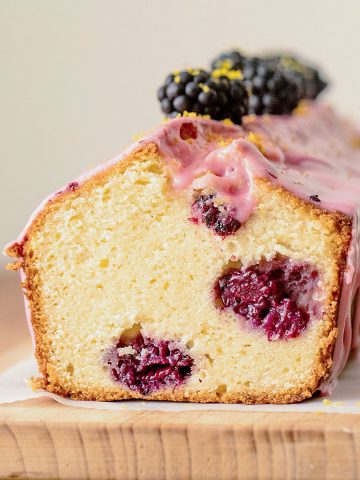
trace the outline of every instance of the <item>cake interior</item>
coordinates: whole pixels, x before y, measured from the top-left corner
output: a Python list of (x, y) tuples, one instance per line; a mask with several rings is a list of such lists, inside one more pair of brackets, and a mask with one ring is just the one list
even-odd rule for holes
[[(336, 335), (335, 318), (340, 276), (339, 272), (340, 244), (337, 240), (336, 223), (333, 217), (309, 205), (282, 189), (260, 179), (255, 182), (256, 209), (248, 220), (234, 233), (223, 238), (204, 225), (190, 221), (194, 190), (174, 191), (165, 164), (154, 148), (146, 147), (129, 159), (92, 178), (73, 192), (67, 192), (53, 202), (33, 225), (25, 249), (25, 269), (32, 291), (30, 299), (37, 342), (37, 356), (45, 381), (40, 385), (51, 391), (76, 398), (108, 400), (142, 396), (147, 398), (204, 401), (283, 402), (300, 400), (311, 395), (330, 368), (333, 342)], [(312, 315), (306, 328), (295, 338), (270, 340), (263, 329), (252, 327), (232, 310), (219, 305), (214, 288), (217, 280), (232, 268), (241, 269), (280, 258), (313, 266), (318, 273), (313, 298), (320, 306), (318, 315)], [(169, 342), (191, 358), (191, 364), (180, 384), (144, 393), (131, 389), (115, 380), (106, 361), (108, 353), (122, 338), (124, 353), (132, 355), (131, 338), (139, 334), (156, 342)]]

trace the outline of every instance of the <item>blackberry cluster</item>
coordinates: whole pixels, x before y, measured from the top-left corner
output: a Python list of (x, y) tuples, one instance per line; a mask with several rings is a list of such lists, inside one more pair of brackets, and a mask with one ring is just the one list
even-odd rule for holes
[(161, 109), (167, 116), (174, 117), (187, 111), (202, 115), (207, 115), (216, 120), (230, 119), (235, 123), (240, 124), (243, 116), (249, 114), (289, 114), (298, 104), (303, 99), (315, 99), (327, 85), (317, 70), (294, 57), (289, 55), (270, 55), (262, 57), (248, 57), (235, 49), (221, 54), (212, 61), (210, 71), (200, 70), (188, 70), (170, 74), (158, 91), (158, 98), (161, 104)]
[[(221, 54), (212, 61), (211, 65), (212, 69), (225, 67), (226, 68), (240, 70), (245, 73), (247, 69), (249, 77), (256, 76), (256, 72), (254, 72), (254, 67), (261, 64), (265, 68), (275, 73), (281, 72), (286, 81), (296, 85), (298, 95), (300, 99), (314, 99), (326, 88), (327, 83), (322, 77), (317, 69), (301, 61), (297, 57), (287, 54), (275, 54), (262, 57), (247, 57), (239, 51), (235, 50)], [(263, 69), (260, 66), (260, 77)]]
[(185, 112), (194, 112), (201, 115), (209, 115), (212, 119), (219, 120), (229, 118), (235, 123), (241, 123), (241, 118), (248, 112), (248, 96), (247, 91), (243, 82), (237, 79), (231, 80), (225, 76), (220, 76), (216, 78), (209, 72), (202, 70), (188, 70), (173, 74), (169, 74), (164, 83), (158, 90), (157, 95), (160, 102), (162, 111), (169, 117), (174, 117)]
[(259, 58), (255, 57), (248, 59), (243, 69), (243, 80), (249, 92), (249, 108), (248, 113), (259, 115), (266, 113), (273, 114), (288, 114), (295, 108), (301, 99), (301, 90), (297, 79), (293, 78), (275, 63)]
[(266, 58), (267, 62), (271, 63), (280, 69), (284, 71), (288, 78), (292, 78), (297, 83), (301, 93), (301, 98), (314, 99), (326, 88), (327, 83), (321, 76), (318, 70), (309, 65), (305, 64), (295, 57), (290, 55), (274, 55)]

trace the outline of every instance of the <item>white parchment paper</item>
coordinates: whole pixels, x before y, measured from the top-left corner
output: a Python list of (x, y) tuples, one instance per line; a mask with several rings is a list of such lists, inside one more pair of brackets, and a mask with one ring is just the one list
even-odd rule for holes
[(153, 401), (135, 401), (135, 400), (111, 402), (77, 401), (62, 398), (57, 395), (42, 391), (33, 392), (26, 381), (33, 375), (37, 375), (37, 366), (32, 356), (19, 362), (0, 375), (0, 404), (41, 397), (50, 397), (62, 404), (79, 407), (104, 410), (151, 411), (183, 411), (204, 410), (227, 411), (288, 412), (347, 413), (355, 413), (360, 414), (360, 354), (350, 360), (339, 380), (337, 387), (331, 396), (323, 398), (317, 397), (297, 404), (281, 405), (246, 405), (238, 404), (234, 405), (222, 404), (205, 404)]

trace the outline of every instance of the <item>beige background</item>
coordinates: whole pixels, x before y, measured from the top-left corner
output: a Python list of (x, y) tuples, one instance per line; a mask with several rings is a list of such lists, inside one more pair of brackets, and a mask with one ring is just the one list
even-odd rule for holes
[(156, 89), (170, 70), (183, 67), (205, 65), (210, 57), (225, 48), (238, 45), (253, 52), (266, 48), (285, 48), (297, 50), (322, 65), (332, 80), (332, 87), (325, 98), (334, 102), (347, 115), (360, 118), (360, 66), (358, 50), (360, 42), (360, 0), (287, 0), (180, 0), (97, 1), (85, 0), (0, 0), (0, 58), (1, 62), (0, 117), (1, 178), (0, 199), (0, 245), (14, 238), (22, 228), (29, 215), (45, 195), (69, 181), (89, 165), (110, 158), (132, 140), (132, 135), (147, 129), (161, 120), (155, 95)]

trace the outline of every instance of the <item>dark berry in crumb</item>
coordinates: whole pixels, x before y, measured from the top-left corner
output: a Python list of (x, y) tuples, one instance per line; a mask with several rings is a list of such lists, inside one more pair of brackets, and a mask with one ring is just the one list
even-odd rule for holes
[[(141, 394), (146, 395), (166, 387), (175, 387), (181, 384), (191, 375), (191, 371), (194, 361), (186, 352), (175, 346), (174, 342), (164, 341), (157, 341), (153, 339), (145, 337), (140, 333), (126, 345), (120, 341), (106, 354), (105, 362), (109, 365), (109, 369), (112, 377), (118, 382), (132, 390)], [(121, 355), (118, 350), (125, 346), (129, 346), (133, 348), (133, 353)]]
[(224, 238), (225, 237), (233, 234), (240, 228), (241, 224), (235, 217), (236, 209), (232, 206), (226, 203), (217, 205), (214, 204), (215, 195), (200, 195), (192, 205), (191, 209), (192, 217), (189, 219), (194, 223), (201, 223), (205, 224), (207, 228), (212, 229), (214, 233)]
[(162, 111), (169, 117), (174, 117), (185, 112), (194, 112), (200, 115), (208, 115), (213, 119), (218, 120), (229, 119), (238, 124), (241, 124), (241, 120), (248, 110), (248, 93), (243, 82), (239, 80), (231, 80), (225, 76), (221, 76), (213, 79), (212, 74), (204, 70), (189, 70), (169, 75), (162, 86), (158, 89), (157, 96), (161, 106)]
[(294, 338), (298, 337), (306, 328), (310, 320), (310, 313), (312, 307), (308, 302), (315, 287), (319, 273), (307, 264), (294, 264), (286, 260), (279, 262), (267, 262), (261, 266), (257, 265), (241, 269), (231, 269), (219, 278), (215, 285), (215, 292), (217, 299), (225, 308), (230, 309), (236, 314), (245, 318), (248, 323), (254, 327), (260, 328), (266, 332), (269, 341)]

